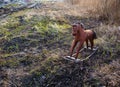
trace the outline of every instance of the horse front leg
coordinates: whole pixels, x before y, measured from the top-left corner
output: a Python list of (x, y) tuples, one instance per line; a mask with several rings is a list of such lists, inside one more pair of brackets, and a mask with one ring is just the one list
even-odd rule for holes
[(77, 42), (78, 41), (73, 40), (72, 44), (71, 45), (70, 52), (70, 56), (72, 56), (75, 46), (76, 48)]
[(75, 58), (77, 59), (79, 54), (79, 52), (82, 47), (84, 43), (84, 41), (81, 41), (79, 44), (77, 49), (76, 52)]

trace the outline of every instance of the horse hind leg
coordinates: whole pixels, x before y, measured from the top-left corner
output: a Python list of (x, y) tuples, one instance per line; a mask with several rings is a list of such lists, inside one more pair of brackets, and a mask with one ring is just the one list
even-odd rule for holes
[(92, 50), (93, 50), (94, 42), (93, 38), (91, 41), (90, 39), (91, 49)]
[(88, 38), (86, 41), (86, 46), (88, 50)]

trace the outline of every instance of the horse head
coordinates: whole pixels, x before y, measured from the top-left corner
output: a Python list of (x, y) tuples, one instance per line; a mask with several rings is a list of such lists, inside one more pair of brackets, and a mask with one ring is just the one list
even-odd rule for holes
[(75, 36), (79, 34), (79, 24), (75, 23), (72, 25), (72, 35)]

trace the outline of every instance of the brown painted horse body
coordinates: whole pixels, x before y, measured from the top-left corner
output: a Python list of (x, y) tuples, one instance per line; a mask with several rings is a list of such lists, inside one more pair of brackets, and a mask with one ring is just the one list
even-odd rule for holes
[(82, 47), (85, 41), (88, 49), (88, 41), (90, 41), (91, 47), (91, 49), (93, 49), (94, 43), (94, 39), (96, 39), (96, 35), (94, 31), (90, 30), (84, 30), (82, 26), (80, 25), (82, 24), (75, 24), (71, 27), (73, 27), (72, 30), (72, 34), (74, 37), (74, 39), (71, 46), (70, 51), (70, 56), (72, 56), (74, 48), (75, 48), (78, 42), (80, 42), (76, 51), (75, 59), (76, 58), (77, 58), (80, 50)]

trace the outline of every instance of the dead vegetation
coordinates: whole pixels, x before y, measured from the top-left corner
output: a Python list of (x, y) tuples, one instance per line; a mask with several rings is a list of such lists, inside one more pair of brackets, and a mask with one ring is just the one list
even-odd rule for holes
[(99, 17), (101, 21), (102, 20), (105, 20), (106, 22), (106, 20), (110, 22), (111, 23), (116, 24), (114, 23), (119, 23), (120, 21), (120, 9), (119, 11), (120, 6), (119, 3), (120, 5), (120, 0), (65, 0), (66, 3), (69, 3), (73, 5), (79, 5), (77, 6), (87, 8), (88, 11), (90, 16)]
[(94, 78), (98, 78), (103, 84), (106, 84), (106, 86), (113, 87), (119, 87), (120, 83), (119, 85), (120, 79), (120, 74), (119, 76), (120, 70), (120, 60), (116, 59), (118, 60), (113, 61), (109, 64), (104, 64), (97, 68), (96, 71), (92, 74), (96, 77)]
[[(0, 86), (3, 87), (35, 87), (33, 86), (40, 87), (102, 87), (119, 87), (120, 85), (119, 81), (120, 77), (119, 73), (120, 71), (120, 59), (119, 61), (120, 55), (120, 27), (112, 24), (103, 24), (105, 23), (96, 17), (109, 18), (108, 16), (104, 16), (105, 14), (101, 12), (105, 8), (101, 7), (101, 11), (100, 12), (96, 6), (101, 6), (100, 2), (98, 4), (98, 0), (66, 0), (67, 1), (72, 1), (72, 5), (63, 4), (59, 3), (53, 5), (50, 4), (46, 7), (39, 9), (35, 9), (23, 10), (10, 15), (11, 19), (9, 21), (7, 18), (7, 23), (1, 23), (0, 34), (0, 71), (1, 69), (0, 76)], [(94, 42), (99, 48), (98, 52), (90, 59), (86, 61), (77, 64), (66, 61), (61, 56), (67, 55), (72, 39), (71, 35), (70, 24), (77, 21), (84, 22), (86, 28), (90, 28), (96, 31), (98, 39)], [(25, 24), (20, 23), (16, 18), (18, 16), (22, 16), (25, 15)], [(111, 19), (106, 21), (112, 21)], [(102, 0), (100, 1), (104, 1), (106, 0)], [(79, 5), (77, 2), (79, 1)], [(112, 4), (112, 0), (111, 1)]]

